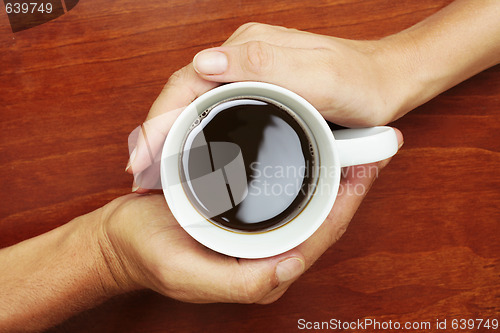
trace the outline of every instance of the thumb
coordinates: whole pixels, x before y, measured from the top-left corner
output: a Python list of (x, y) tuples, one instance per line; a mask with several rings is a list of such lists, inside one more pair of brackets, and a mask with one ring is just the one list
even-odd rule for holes
[(232, 276), (232, 299), (229, 301), (243, 303), (269, 303), (274, 301), (280, 297), (285, 292), (292, 282), (296, 280), (305, 270), (305, 260), (301, 253), (295, 250), (292, 250), (287, 253), (272, 258), (256, 259), (238, 259), (239, 274), (221, 273), (225, 276)]
[(300, 76), (302, 81), (305, 76), (310, 76), (310, 73), (299, 73), (307, 67), (306, 60), (311, 58), (311, 52), (315, 53), (315, 50), (307, 50), (278, 46), (260, 41), (252, 41), (243, 44), (237, 45), (222, 46), (201, 51), (194, 57), (193, 62), (194, 67), (199, 76), (206, 80), (220, 82), (248, 81), (251, 80), (267, 82), (289, 87), (298, 81), (292, 79)]

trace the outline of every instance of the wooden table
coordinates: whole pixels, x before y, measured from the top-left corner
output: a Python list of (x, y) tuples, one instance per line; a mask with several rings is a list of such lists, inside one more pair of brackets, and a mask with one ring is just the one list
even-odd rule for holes
[[(56, 20), (22, 32), (12, 33), (5, 12), (0, 13), (0, 101), (1, 119), (0, 162), (2, 174), (2, 190), (0, 194), (0, 247), (8, 246), (47, 231), (130, 191), (131, 177), (123, 171), (128, 157), (127, 136), (143, 119), (162, 86), (174, 71), (188, 63), (199, 50), (220, 44), (242, 23), (254, 21), (296, 28), (317, 33), (357, 39), (378, 38), (404, 29), (445, 6), (451, 0), (289, 1), (182, 1), (82, 0), (76, 7)], [(270, 305), (186, 304), (146, 291), (120, 296), (55, 328), (53, 332), (69, 332), (288, 331), (298, 330), (299, 319), (314, 321), (372, 319), (382, 322), (430, 322), (435, 329), (436, 320), (447, 320), (450, 329), (452, 319), (500, 318), (500, 68), (496, 66), (444, 93), (393, 124), (405, 133), (405, 146), (382, 173), (359, 210), (346, 234), (278, 301)]]

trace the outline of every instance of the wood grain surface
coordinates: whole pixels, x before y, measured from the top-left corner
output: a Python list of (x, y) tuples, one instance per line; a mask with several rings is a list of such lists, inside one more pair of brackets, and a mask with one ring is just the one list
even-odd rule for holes
[[(8, 246), (50, 230), (113, 199), (130, 191), (131, 177), (123, 171), (128, 158), (127, 136), (143, 119), (162, 86), (173, 72), (191, 61), (197, 51), (220, 44), (242, 23), (253, 21), (285, 26), (322, 34), (358, 39), (380, 38), (409, 27), (448, 4), (451, 0), (408, 0), (242, 1), (82, 0), (73, 10), (51, 22), (13, 34), (4, 10), (0, 11), (0, 162), (2, 177), (0, 196), (0, 247)], [(454, 319), (500, 319), (500, 67), (496, 66), (447, 91), (391, 125), (402, 129), (406, 144), (380, 176), (360, 208), (343, 238), (336, 244), (276, 302), (270, 305), (209, 304), (202, 305), (182, 303), (148, 291), (119, 296), (56, 327), (50, 332), (251, 332), (298, 331), (298, 319), (314, 321), (373, 319), (379, 321), (430, 322), (435, 332), (435, 320)]]

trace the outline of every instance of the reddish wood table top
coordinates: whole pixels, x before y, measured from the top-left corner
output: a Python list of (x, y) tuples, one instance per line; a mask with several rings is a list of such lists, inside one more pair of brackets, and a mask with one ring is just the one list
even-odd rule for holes
[[(73, 10), (53, 21), (25, 31), (13, 34), (4, 11), (0, 16), (0, 104), (1, 116), (0, 164), (3, 175), (0, 196), (0, 246), (4, 247), (52, 229), (113, 199), (130, 191), (131, 177), (123, 172), (128, 157), (127, 136), (144, 118), (151, 104), (170, 75), (189, 61), (198, 50), (221, 44), (241, 23), (256, 21), (348, 38), (365, 39), (381, 37), (406, 28), (445, 6), (450, 0), (290, 1), (131, 1), (82, 0)], [(62, 332), (253, 331), (296, 331), (299, 319), (314, 321), (373, 319), (380, 321), (410, 321), (435, 323), (437, 319), (477, 319), (500, 318), (500, 67), (496, 66), (444, 93), (393, 124), (405, 133), (405, 146), (380, 176), (353, 220), (347, 233), (278, 301), (270, 305), (186, 304), (146, 291), (118, 297), (70, 320), (52, 331)]]

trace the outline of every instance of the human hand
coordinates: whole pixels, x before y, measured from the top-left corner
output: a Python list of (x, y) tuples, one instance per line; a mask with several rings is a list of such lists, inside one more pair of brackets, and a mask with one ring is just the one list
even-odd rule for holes
[[(221, 83), (240, 81), (261, 81), (276, 84), (298, 93), (316, 107), (326, 119), (337, 124), (350, 127), (371, 126), (385, 124), (393, 120), (398, 106), (398, 90), (403, 87), (395, 79), (394, 63), (390, 63), (386, 45), (381, 40), (352, 40), (320, 35), (282, 27), (255, 23), (249, 23), (240, 27), (222, 46), (201, 51), (194, 57), (192, 65), (199, 78), (212, 82)], [(190, 70), (189, 66), (182, 70)]]
[[(107, 236), (100, 243), (113, 276), (123, 291), (139, 288), (150, 288), (167, 296), (184, 301), (201, 303), (212, 302), (269, 303), (279, 299), (294, 281), (325, 251), (340, 238), (379, 172), (389, 161), (385, 160), (377, 163), (350, 167), (343, 172), (339, 193), (332, 210), (322, 226), (307, 240), (296, 248), (277, 256), (261, 259), (240, 259), (216, 253), (197, 242), (182, 229), (169, 210), (162, 195), (151, 194), (147, 195), (132, 194), (115, 200), (103, 208), (102, 217), (103, 234)], [(397, 130), (398, 142), (402, 144), (402, 134)]]
[(249, 80), (262, 81), (279, 85), (296, 92), (314, 105), (326, 119), (340, 125), (349, 126), (368, 126), (387, 123), (393, 119), (402, 102), (398, 96), (403, 96), (404, 85), (396, 80), (395, 67), (387, 55), (386, 48), (381, 41), (356, 41), (319, 35), (286, 28), (254, 23), (242, 25), (222, 46), (202, 51), (196, 55), (192, 63), (173, 74), (154, 103), (142, 127), (137, 129), (129, 139), (131, 155), (127, 171), (134, 174), (136, 180), (132, 190), (141, 194), (154, 187), (159, 174), (159, 153), (169, 129), (180, 112), (198, 96), (222, 83)]

